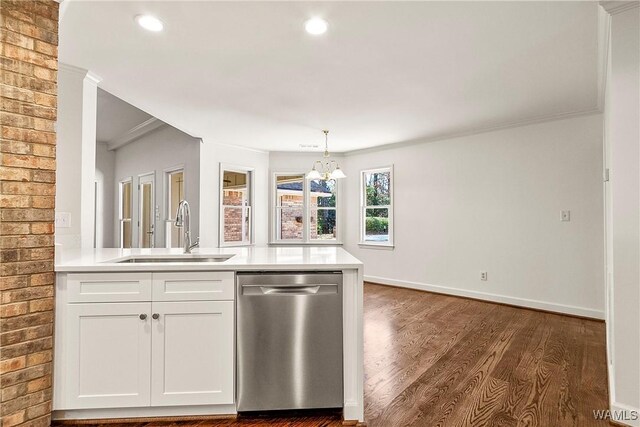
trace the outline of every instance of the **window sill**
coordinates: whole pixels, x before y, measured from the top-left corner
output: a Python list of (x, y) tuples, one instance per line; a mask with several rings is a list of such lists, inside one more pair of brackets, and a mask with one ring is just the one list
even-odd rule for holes
[(390, 243), (380, 243), (364, 242), (360, 242), (359, 241), (358, 246), (362, 248), (373, 249), (390, 250), (394, 250), (395, 246), (394, 244)]
[(243, 244), (222, 244), (217, 247), (222, 248), (228, 248), (247, 247), (251, 247), (255, 245), (254, 243), (245, 243)]
[(290, 242), (269, 242), (269, 246), (341, 246), (344, 244), (340, 241), (329, 241), (311, 242), (294, 241)]

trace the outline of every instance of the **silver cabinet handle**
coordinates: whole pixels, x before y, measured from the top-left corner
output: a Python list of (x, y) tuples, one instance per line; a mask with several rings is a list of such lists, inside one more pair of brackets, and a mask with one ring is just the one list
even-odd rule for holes
[(141, 320), (145, 320), (147, 318), (147, 314), (143, 314), (145, 313), (141, 314), (140, 313), (139, 317)]
[(159, 313), (154, 313), (152, 316), (152, 317), (154, 320), (158, 320), (160, 316)]

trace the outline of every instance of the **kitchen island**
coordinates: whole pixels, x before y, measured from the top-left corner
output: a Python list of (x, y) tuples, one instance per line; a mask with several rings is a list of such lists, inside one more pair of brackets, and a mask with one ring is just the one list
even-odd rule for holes
[[(53, 419), (84, 419), (211, 415), (233, 415), (237, 413), (237, 371), (238, 349), (237, 276), (249, 273), (265, 274), (335, 273), (342, 276), (342, 406), (344, 420), (363, 421), (363, 396), (362, 263), (343, 249), (334, 247), (252, 247), (248, 248), (203, 248), (184, 255), (181, 249), (103, 249), (59, 250), (56, 257), (56, 299)], [(292, 368), (290, 376), (301, 375)], [(308, 341), (314, 337), (301, 337)]]

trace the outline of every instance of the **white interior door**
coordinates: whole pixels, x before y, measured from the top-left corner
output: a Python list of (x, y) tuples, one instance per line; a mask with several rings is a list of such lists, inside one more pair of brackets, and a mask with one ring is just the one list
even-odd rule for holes
[(139, 176), (139, 223), (139, 248), (151, 248), (155, 247), (155, 187), (155, 175), (153, 173)]
[(139, 303), (102, 303), (68, 304), (67, 337), (68, 360), (58, 362), (67, 364), (68, 377), (67, 382), (69, 389), (67, 406), (74, 409), (95, 408), (136, 407), (148, 406), (150, 402), (151, 342), (151, 302)]
[(156, 406), (207, 404), (234, 404), (234, 301), (187, 301), (185, 302), (161, 302), (153, 303), (154, 318), (152, 322), (153, 336), (151, 405)]

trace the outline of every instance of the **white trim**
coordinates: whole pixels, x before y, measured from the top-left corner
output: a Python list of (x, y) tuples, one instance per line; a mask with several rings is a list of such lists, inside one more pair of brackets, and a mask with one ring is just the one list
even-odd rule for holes
[[(253, 246), (255, 241), (255, 197), (254, 192), (255, 168), (220, 162), (219, 165), (219, 180), (218, 203), (219, 216), (218, 217), (219, 222), (218, 237), (218, 247), (242, 247)], [(249, 242), (240, 243), (234, 242), (224, 242), (224, 214), (223, 197), (224, 171), (243, 173), (248, 174), (248, 183), (247, 187), (249, 194), (249, 217), (250, 223), (249, 238)], [(247, 207), (243, 206), (243, 210)]]
[(172, 242), (170, 242), (171, 236), (171, 227), (167, 227), (167, 222), (174, 222), (173, 213), (170, 209), (171, 205), (170, 191), (171, 189), (171, 180), (170, 176), (174, 173), (182, 171), (183, 177), (182, 184), (184, 192), (183, 199), (186, 199), (187, 177), (185, 164), (180, 164), (167, 168), (163, 169), (163, 192), (164, 212), (161, 220), (164, 230), (165, 235), (164, 238), (164, 246), (162, 247), (168, 248)]
[(418, 138), (403, 141), (393, 142), (376, 146), (353, 150), (342, 152), (343, 156), (350, 156), (387, 150), (389, 149), (400, 148), (427, 143), (445, 141), (451, 139), (509, 129), (573, 118), (600, 114), (603, 112), (597, 106), (586, 110), (542, 116), (512, 122), (504, 124), (490, 125), (483, 127), (479, 127), (463, 131), (447, 133), (430, 137)]
[(58, 70), (60, 71), (64, 71), (71, 72), (85, 76), (88, 72), (88, 70), (62, 62), (58, 62)]
[(245, 150), (247, 151), (265, 154), (270, 154), (271, 152), (270, 151), (256, 148), (243, 146), (241, 145), (237, 145), (226, 143), (225, 143), (216, 142), (212, 144), (215, 145), (226, 147), (231, 147), (237, 149)]
[(134, 210), (133, 206), (134, 196), (134, 191), (133, 176), (128, 176), (130, 177), (125, 177), (118, 181), (117, 187), (118, 195), (118, 247), (123, 249), (123, 222), (122, 213), (123, 205), (122, 201), (123, 185), (127, 183), (131, 184), (130, 197), (130, 202), (131, 211), (129, 220), (131, 225), (131, 238), (130, 247), (133, 247), (133, 216)]
[(437, 285), (372, 276), (364, 275), (364, 281), (399, 287), (457, 296), (472, 298), (490, 302), (494, 302), (535, 309), (603, 320), (605, 311), (588, 308), (554, 303), (529, 299), (513, 297), (476, 291), (459, 289), (446, 286)]
[(85, 81), (92, 84), (96, 86), (102, 81), (102, 78), (98, 76), (90, 71), (86, 72)]
[(632, 1), (600, 1), (600, 4), (605, 11), (611, 15), (614, 15), (640, 6), (640, 2), (637, 0)]
[(112, 151), (132, 142), (153, 131), (167, 124), (153, 116), (145, 121), (133, 127), (122, 134), (106, 142), (108, 150)]
[[(386, 166), (364, 169), (360, 171), (360, 185), (359, 189), (360, 197), (359, 226), (359, 238), (358, 245), (364, 247), (385, 247), (392, 250), (395, 247), (394, 242), (394, 185), (395, 181), (394, 176), (394, 164)], [(368, 241), (364, 239), (365, 233), (365, 221), (366, 209), (375, 209), (376, 207), (365, 205), (366, 195), (364, 189), (364, 177), (365, 173), (387, 172), (387, 170), (390, 174), (389, 198), (390, 202), (389, 205), (379, 206), (382, 209), (388, 209), (388, 229), (389, 240), (380, 242), (372, 241)]]
[[(619, 414), (624, 412), (626, 420), (620, 420), (613, 418), (611, 419), (620, 424), (633, 427), (640, 427), (640, 408), (634, 408), (634, 407), (616, 402), (612, 402), (610, 408), (611, 412)], [(635, 413), (635, 419), (634, 419), (633, 413)]]
[(139, 173), (137, 183), (137, 203), (138, 213), (137, 229), (138, 241), (137, 247), (142, 248), (143, 237), (142, 220), (143, 205), (142, 202), (143, 193), (141, 190), (141, 186), (144, 178), (151, 177), (150, 181), (145, 181), (145, 183), (151, 183), (152, 187), (151, 194), (151, 205), (152, 213), (151, 211), (152, 218), (151, 222), (152, 236), (150, 240), (150, 248), (155, 248), (156, 232), (156, 199), (155, 195), (156, 189), (156, 180), (155, 171), (146, 173), (140, 174)]
[(396, 245), (383, 242), (379, 243), (371, 242), (358, 242), (357, 245), (362, 248), (378, 249), (385, 250), (392, 250), (396, 247), (394, 246)]
[[(269, 245), (274, 246), (285, 246), (289, 245), (308, 246), (328, 245), (339, 246), (343, 245), (342, 232), (343, 224), (344, 220), (342, 216), (342, 200), (341, 196), (343, 189), (341, 179), (334, 179), (335, 183), (336, 205), (334, 209), (336, 213), (336, 238), (331, 240), (315, 239), (311, 239), (311, 197), (312, 195), (310, 181), (306, 177), (308, 171), (300, 169), (292, 170), (277, 171), (270, 170), (271, 175), (269, 193)], [(289, 239), (285, 240), (277, 239), (276, 211), (278, 207), (276, 204), (276, 182), (277, 176), (297, 176), (300, 175), (303, 183), (303, 239)]]
[(156, 417), (179, 416), (235, 415), (237, 414), (235, 404), (229, 405), (212, 405), (190, 406), (150, 407), (126, 408), (91, 409), (69, 410), (54, 410), (52, 413), (52, 419), (57, 420), (82, 420), (97, 419), (120, 418), (137, 418)]
[(598, 94), (597, 105), (599, 111), (604, 112), (604, 107), (606, 92), (606, 87), (608, 68), (608, 62), (610, 47), (610, 36), (611, 16), (602, 7), (598, 12)]
[(345, 244), (341, 241), (329, 240), (323, 240), (319, 239), (317, 240), (311, 240), (310, 242), (292, 241), (281, 241), (273, 242), (269, 243), (269, 246), (275, 246), (273, 247), (282, 246), (311, 246), (309, 247), (316, 246), (342, 246)]

